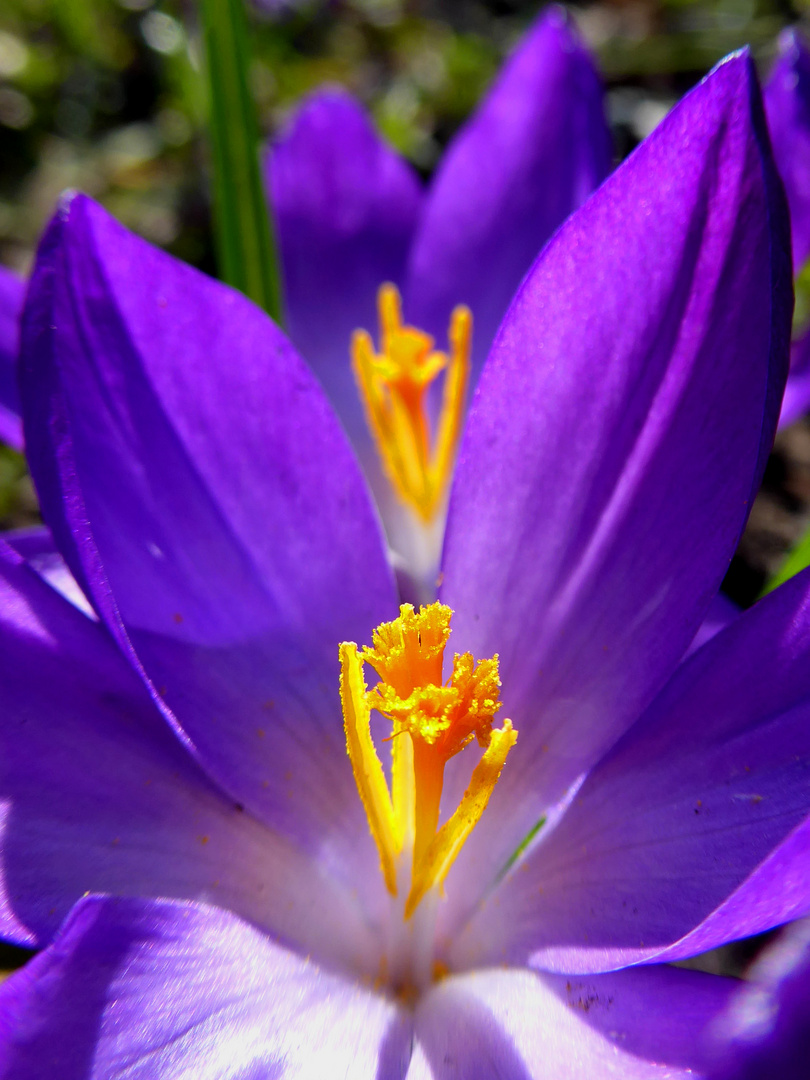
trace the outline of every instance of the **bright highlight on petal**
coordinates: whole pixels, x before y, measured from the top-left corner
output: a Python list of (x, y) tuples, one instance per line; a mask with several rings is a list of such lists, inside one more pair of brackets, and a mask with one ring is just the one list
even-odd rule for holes
[[(414, 509), (424, 522), (430, 522), (444, 504), (462, 424), (463, 408), (469, 376), (472, 327), (472, 315), (465, 306), (457, 306), (452, 313), (448, 332), (449, 352), (435, 351), (432, 336), (402, 323), (401, 300), (395, 285), (383, 284), (377, 293), (381, 335), (381, 352), (376, 354), (370, 334), (363, 330), (355, 331), (351, 345), (353, 371), (365, 406), (367, 419), (387, 475), (401, 500)], [(433, 434), (426, 412), (426, 391), (444, 370), (443, 398), (438, 424)]]
[[(416, 612), (410, 604), (402, 605), (399, 618), (374, 630), (372, 647), (359, 652), (354, 642), (340, 645), (342, 703), (348, 752), (389, 892), (397, 896), (397, 862), (404, 848), (412, 849), (411, 883), (403, 914), (407, 920), (429, 890), (442, 884), (454, 860), (485, 809), (517, 734), (508, 719), (500, 729), (492, 729), (494, 714), (500, 709), (498, 656), (475, 663), (471, 654), (455, 654), (451, 679), (442, 683), (443, 656), (450, 632), (451, 608), (436, 602)], [(473, 771), (471, 781), (455, 813), (439, 828), (439, 814), (445, 766), (448, 760), (476, 739), (485, 752)], [(393, 723), (391, 793), (370, 732), (370, 710), (375, 710)], [(381, 680), (368, 692), (362, 672), (362, 664), (370, 664)]]

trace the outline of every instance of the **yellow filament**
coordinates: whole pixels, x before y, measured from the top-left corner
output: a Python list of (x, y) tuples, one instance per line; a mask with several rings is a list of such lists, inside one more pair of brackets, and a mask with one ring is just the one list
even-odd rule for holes
[[(353, 370), (365, 406), (366, 416), (387, 475), (401, 500), (414, 509), (425, 522), (430, 522), (444, 503), (462, 424), (463, 409), (469, 375), (472, 319), (469, 309), (459, 305), (452, 313), (448, 334), (449, 352), (435, 351), (432, 336), (402, 323), (401, 302), (396, 286), (385, 284), (378, 290), (378, 304), (381, 335), (381, 352), (377, 355), (370, 334), (360, 329), (353, 335), (351, 349)], [(443, 400), (436, 433), (432, 439), (425, 406), (427, 389), (444, 370)]]
[[(396, 861), (405, 844), (412, 848), (411, 886), (404, 913), (408, 919), (428, 891), (442, 882), (486, 806), (517, 734), (507, 719), (501, 729), (492, 730), (493, 717), (500, 707), (497, 656), (475, 663), (470, 654), (455, 655), (451, 679), (442, 683), (443, 654), (450, 632), (451, 609), (437, 602), (416, 612), (411, 605), (402, 605), (399, 618), (374, 630), (372, 647), (359, 652), (353, 643), (341, 644), (341, 694), (349, 755), (389, 891), (396, 896)], [(439, 821), (445, 764), (468, 745), (474, 738), (485, 749), (458, 808), (440, 828)], [(374, 708), (393, 723), (391, 795), (370, 732), (370, 710)], [(366, 662), (380, 675), (380, 682), (368, 692), (361, 670)]]
[(492, 731), (490, 744), (473, 771), (470, 783), (456, 811), (435, 835), (423, 857), (415, 863), (410, 892), (406, 901), (405, 918), (410, 918), (424, 895), (435, 885), (441, 885), (469, 835), (483, 814), (509, 752), (516, 741), (517, 735), (509, 720), (505, 720), (503, 728)]
[(383, 875), (389, 892), (396, 896), (396, 857), (401, 847), (401, 839), (386, 781), (370, 732), (370, 711), (367, 701), (366, 687), (356, 644), (349, 642), (340, 645), (341, 678), (340, 690), (348, 752), (359, 793), (368, 818), (370, 829), (378, 849)]

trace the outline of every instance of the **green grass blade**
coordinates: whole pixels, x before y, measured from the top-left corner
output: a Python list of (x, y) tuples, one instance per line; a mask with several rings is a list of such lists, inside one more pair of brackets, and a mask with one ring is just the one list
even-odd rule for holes
[(810, 259), (808, 259), (800, 269), (794, 281), (795, 303), (792, 330), (792, 336), (795, 341), (810, 329)]
[(497, 877), (497, 881), (502, 880), (518, 860), (529, 847), (536, 836), (545, 824), (547, 819), (544, 814), (529, 831), (506, 862)]
[(221, 276), (229, 284), (239, 289), (268, 312), (276, 322), (281, 323), (282, 306), (279, 264), (260, 170), (258, 125), (248, 83), (250, 57), (247, 41), (247, 23), (242, 0), (199, 0), (205, 45), (214, 190), (215, 229)]
[(810, 565), (810, 530), (808, 530), (788, 553), (779, 569), (766, 584), (761, 595), (765, 595)]

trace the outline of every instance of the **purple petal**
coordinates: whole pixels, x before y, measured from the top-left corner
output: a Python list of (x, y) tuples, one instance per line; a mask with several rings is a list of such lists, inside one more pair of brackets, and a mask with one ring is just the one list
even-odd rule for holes
[(337, 834), (354, 854), (377, 863), (345, 752), (338, 692), (337, 644), (342, 640), (368, 641), (371, 628), (395, 611), (394, 592), (377, 525), (358, 466), (318, 385), (271, 321), (244, 298), (135, 238), (85, 197), (64, 204), (41, 244), (23, 324), (22, 387), (27, 447), (44, 514), (69, 568), (149, 685), (152, 694), (210, 774), (239, 802), (297, 841), (329, 854)]
[(429, 193), (411, 259), (406, 297), (406, 318), (432, 332), (444, 348), (451, 308), (465, 302), (473, 312), (474, 369), (477, 375), (512, 296), (537, 255), (557, 227), (598, 186), (610, 169), (613, 149), (605, 118), (602, 86), (592, 60), (561, 7), (548, 9), (503, 69), (494, 86), (445, 155)]
[(772, 439), (785, 376), (791, 301), (786, 219), (763, 133), (755, 77), (747, 54), (729, 58), (678, 106), (639, 149), (562, 228), (535, 266), (507, 315), (473, 400), (451, 497), (444, 551), (442, 599), (456, 611), (453, 647), (481, 657), (499, 653), (504, 709), (521, 734), (484, 818), (459, 859), (489, 882), (536, 822), (633, 722), (680, 660), (714, 597), (742, 530)]
[(173, 735), (104, 629), (75, 610), (8, 549), (0, 549), (0, 677), (3, 687), (3, 724), (0, 730), (0, 833), (2, 837), (2, 872), (0, 876), (0, 933), (22, 944), (46, 944), (73, 903), (88, 891), (209, 899), (301, 943), (317, 955), (370, 966), (371, 942), (356, 904), (309, 859), (294, 850), (210, 784)]
[(536, 845), (467, 928), (464, 963), (503, 958), (564, 972), (604, 970), (649, 959), (679, 959), (764, 930), (810, 910), (810, 813), (810, 571), (805, 571), (758, 603), (686, 661), (639, 722), (586, 779), (558, 826)]
[(742, 609), (723, 593), (717, 593), (712, 600), (706, 615), (690, 645), (685, 655), (687, 657), (729, 625), (740, 615)]
[(810, 921), (804, 921), (787, 928), (778, 940), (761, 955), (748, 975), (748, 979), (731, 1001), (728, 1009), (713, 1026), (717, 1042), (718, 1064), (711, 1074), (713, 1080), (806, 1080), (810, 1055)]
[(810, 330), (792, 342), (791, 353), (790, 372), (785, 389), (779, 421), (779, 427), (783, 428), (794, 422), (810, 411)]
[(89, 617), (95, 620), (97, 616), (55, 545), (51, 531), (45, 526), (34, 526), (1, 534), (0, 538), (22, 557), (53, 588)]
[(348, 979), (330, 974), (223, 911), (198, 905), (143, 900), (90, 897), (76, 906), (53, 945), (0, 986), (0, 1073), (16, 1080), (63, 1080), (67, 1077), (99, 1080), (135, 1075), (141, 1080), (223, 1080), (271, 1080), (282, 1077), (344, 1077), (348, 1080), (393, 1080), (403, 1075), (409, 1058), (410, 1022), (400, 1006)]
[(268, 153), (266, 168), (271, 204), (276, 220), (284, 274), (286, 312), (290, 336), (314, 370), (353, 440), (363, 447), (368, 441), (365, 421), (350, 365), (349, 343), (354, 330), (362, 327), (377, 335), (376, 297), (379, 286), (386, 281), (402, 286), (406, 261), (421, 202), (421, 187), (413, 170), (378, 137), (364, 109), (342, 90), (317, 91), (297, 110), (290, 124)]
[[(794, 270), (797, 274), (810, 256), (810, 55), (798, 31), (791, 29), (783, 32), (779, 40), (779, 57), (764, 88), (763, 96), (775, 160), (784, 183), (790, 211)], [(810, 333), (792, 343), (791, 368), (780, 418), (780, 427), (785, 427), (806, 413), (810, 407)]]
[(810, 254), (810, 55), (798, 31), (790, 29), (783, 32), (779, 40), (779, 57), (764, 88), (763, 97), (775, 161), (785, 186), (790, 212), (794, 268), (798, 273)]
[(507, 1076), (511, 1080), (586, 1080), (616, 1076), (628, 1080), (686, 1077), (702, 1070), (706, 1059), (701, 1032), (726, 1003), (735, 984), (719, 977), (665, 967), (658, 967), (583, 978), (543, 976), (526, 971), (493, 969), (446, 979), (423, 999), (416, 1012), (416, 1046), (408, 1080), (449, 1080), (456, 1077), (486, 1080)]
[(0, 440), (18, 450), (22, 449), (22, 425), (17, 376), (17, 360), (19, 337), (19, 320), (25, 293), (25, 285), (17, 276), (0, 266)]

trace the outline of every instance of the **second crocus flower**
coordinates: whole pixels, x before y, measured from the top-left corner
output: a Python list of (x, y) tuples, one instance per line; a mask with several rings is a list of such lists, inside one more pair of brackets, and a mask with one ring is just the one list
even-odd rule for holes
[[(401, 290), (404, 321), (433, 337), (436, 349), (446, 350), (452, 312), (461, 303), (473, 314), (469, 382), (473, 386), (514, 292), (548, 238), (603, 180), (612, 165), (611, 141), (605, 118), (602, 84), (591, 59), (562, 8), (552, 7), (541, 17), (505, 65), (490, 92), (450, 145), (426, 191), (411, 167), (381, 141), (361, 107), (343, 91), (320, 91), (303, 104), (267, 155), (268, 192), (276, 219), (285, 281), (288, 332), (325, 389), (356, 449), (382, 515), (395, 563), (410, 568), (416, 578), (415, 596), (422, 599), (434, 586), (447, 491), (445, 482), (432, 522), (418, 522), (391, 492), (389, 479), (380, 465), (350, 363), (351, 336), (359, 327), (377, 336), (379, 288), (389, 282)], [(427, 413), (435, 421), (436, 405), (428, 392)]]

